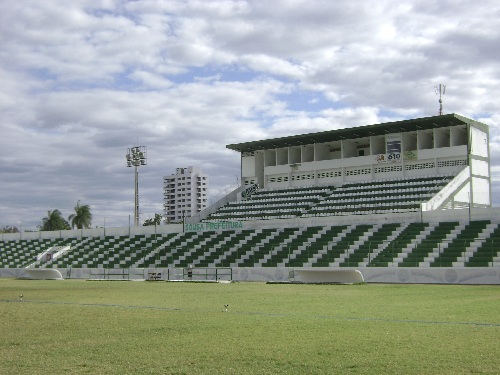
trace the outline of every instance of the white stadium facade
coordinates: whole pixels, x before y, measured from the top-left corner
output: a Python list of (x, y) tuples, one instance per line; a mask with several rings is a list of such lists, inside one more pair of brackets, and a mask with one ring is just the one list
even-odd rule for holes
[(46, 277), (53, 272), (57, 278), (139, 279), (209, 281), (340, 282), (500, 284), (500, 215), (492, 206), (488, 126), (456, 114), (429, 117), (228, 145), (228, 149), (241, 153), (241, 186), (194, 217), (186, 217), (184, 224), (171, 224), (154, 227), (135, 227), (10, 234), (2, 235), (0, 246), (0, 275), (4, 277)]

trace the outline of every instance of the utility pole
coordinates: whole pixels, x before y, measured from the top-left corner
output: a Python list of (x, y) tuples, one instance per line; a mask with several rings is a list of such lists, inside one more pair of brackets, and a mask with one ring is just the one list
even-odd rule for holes
[(443, 115), (443, 106), (442, 97), (445, 93), (446, 89), (446, 86), (442, 84), (437, 85), (439, 86), (435, 86), (435, 91), (437, 96), (438, 94), (439, 98), (439, 116)]

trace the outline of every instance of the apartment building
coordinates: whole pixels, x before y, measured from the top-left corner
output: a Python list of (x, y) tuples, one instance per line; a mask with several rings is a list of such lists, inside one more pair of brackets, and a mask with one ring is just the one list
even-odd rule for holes
[(208, 176), (204, 174), (199, 167), (190, 166), (186, 168), (176, 168), (176, 173), (169, 176), (164, 176), (163, 180), (164, 200), (164, 217), (167, 222), (182, 222), (184, 217), (189, 217), (194, 216), (199, 212), (207, 207), (208, 183)]

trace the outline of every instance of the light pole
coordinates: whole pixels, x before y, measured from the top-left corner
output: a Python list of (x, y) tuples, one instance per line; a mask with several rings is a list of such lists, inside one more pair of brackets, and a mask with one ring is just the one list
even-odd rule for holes
[(131, 167), (134, 166), (135, 172), (135, 196), (134, 219), (134, 225), (137, 226), (139, 225), (139, 202), (138, 179), (138, 167), (146, 164), (147, 157), (146, 146), (135, 146), (127, 149), (127, 153), (126, 157), (127, 161), (127, 167)]

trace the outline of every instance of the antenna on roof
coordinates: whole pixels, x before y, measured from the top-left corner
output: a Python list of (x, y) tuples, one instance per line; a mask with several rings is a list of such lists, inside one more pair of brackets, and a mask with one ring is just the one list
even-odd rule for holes
[(435, 91), (437, 96), (438, 94), (439, 98), (439, 114), (440, 116), (443, 115), (442, 95), (444, 95), (445, 94), (446, 86), (442, 84), (437, 85), (439, 86), (435, 86)]

